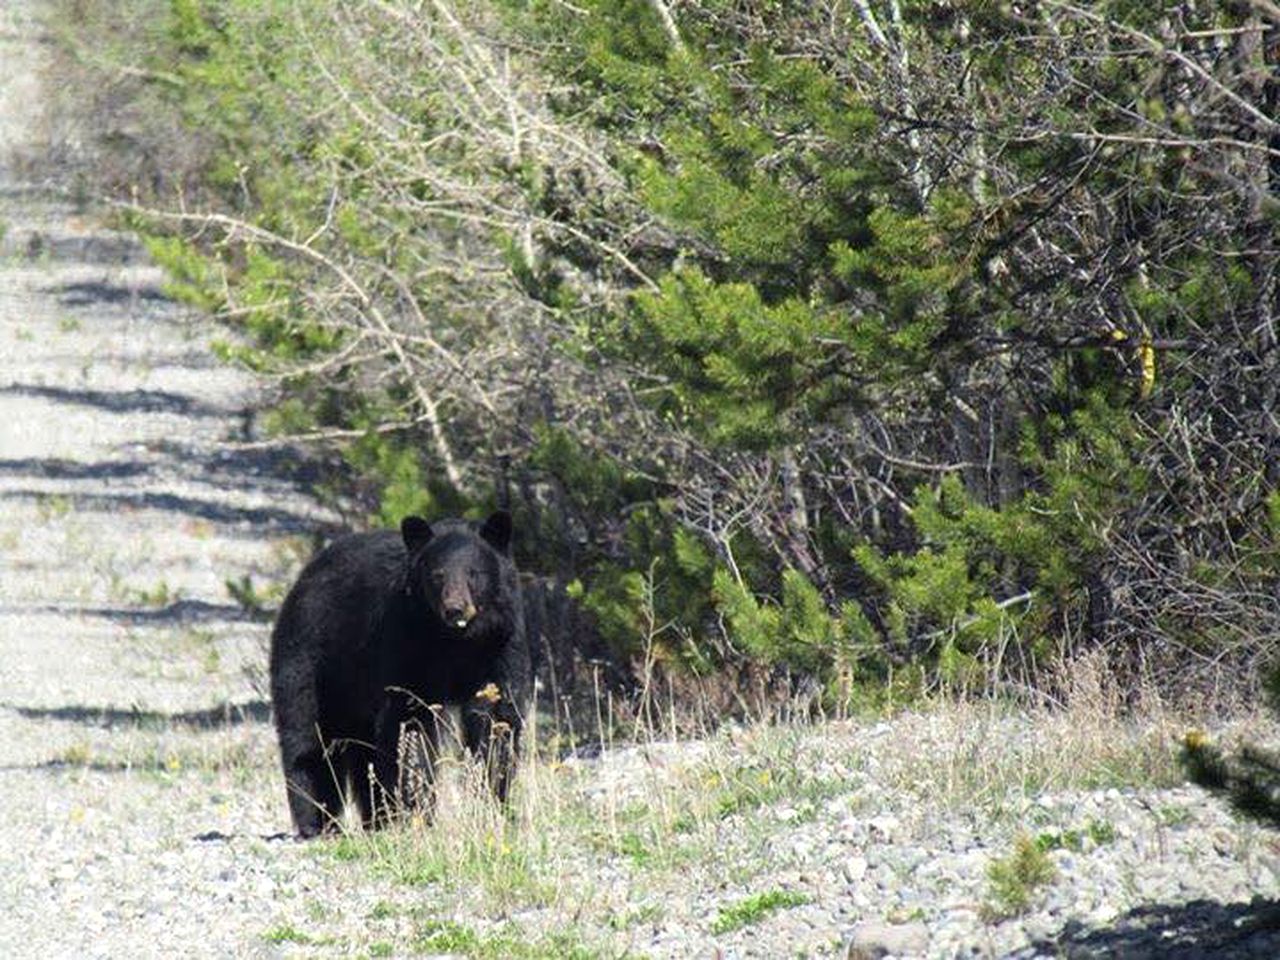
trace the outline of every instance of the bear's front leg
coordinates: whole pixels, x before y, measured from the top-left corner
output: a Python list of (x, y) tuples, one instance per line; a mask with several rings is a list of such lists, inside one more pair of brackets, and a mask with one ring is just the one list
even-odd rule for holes
[(466, 746), (483, 764), (487, 781), (494, 795), (500, 804), (506, 805), (510, 784), (515, 772), (522, 719), (517, 708), (494, 684), (489, 684), (474, 695), (462, 708), (463, 729)]
[(405, 696), (388, 696), (379, 712), (376, 722), (376, 745), (372, 793), (377, 799), (373, 806), (372, 826), (380, 826), (409, 812), (424, 812), (429, 816), (434, 800), (434, 769), (440, 742), (440, 707), (410, 706)]

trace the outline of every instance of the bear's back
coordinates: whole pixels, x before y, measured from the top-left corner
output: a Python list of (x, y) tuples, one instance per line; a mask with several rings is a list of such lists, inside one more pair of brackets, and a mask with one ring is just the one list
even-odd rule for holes
[(403, 589), (406, 551), (398, 535), (392, 531), (380, 530), (346, 535), (331, 542), (308, 563), (284, 601), (273, 632), (273, 652), (283, 652), (290, 647), (327, 648), (340, 641), (361, 645), (371, 639), (390, 599)]

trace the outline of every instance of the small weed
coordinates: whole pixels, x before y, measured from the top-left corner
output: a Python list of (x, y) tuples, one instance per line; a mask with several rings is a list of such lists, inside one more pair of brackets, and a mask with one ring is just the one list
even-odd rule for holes
[(652, 862), (655, 856), (652, 849), (638, 833), (626, 833), (620, 839), (618, 846), (619, 852), (628, 857), (639, 866), (645, 866)]
[(414, 940), (414, 949), (419, 952), (442, 953), (455, 953), (471, 956), (478, 952), (481, 942), (479, 935), (469, 928), (451, 921), (436, 921), (432, 920), (421, 925)]
[(73, 508), (73, 502), (71, 498), (65, 495), (57, 494), (48, 494), (37, 497), (37, 512), (43, 522), (48, 522), (55, 519), (60, 519), (68, 515)]
[(225, 586), (232, 599), (243, 609), (256, 619), (269, 619), (273, 608), (280, 598), (281, 589), (278, 585), (263, 590), (255, 586), (250, 575), (246, 574), (237, 579), (229, 578), (224, 581)]
[(1014, 849), (1010, 855), (991, 862), (988, 867), (988, 896), (982, 912), (989, 921), (1020, 915), (1028, 910), (1037, 891), (1055, 878), (1056, 871), (1045, 850), (1034, 840), (1024, 834), (1014, 840)]
[(588, 949), (573, 932), (561, 931), (542, 940), (530, 941), (525, 934), (509, 926), (494, 933), (483, 936), (470, 928), (452, 921), (429, 920), (420, 926), (411, 946), (415, 952), (466, 956), (470, 960), (589, 960), (597, 954)]
[(392, 943), (385, 941), (378, 941), (369, 945), (368, 950), (369, 957), (389, 957), (395, 955), (395, 948)]
[(759, 922), (770, 914), (778, 910), (802, 905), (811, 901), (809, 896), (794, 891), (772, 890), (753, 895), (722, 908), (712, 928), (713, 933), (719, 935)]
[(892, 924), (902, 924), (925, 921), (926, 915), (922, 907), (917, 906), (907, 909), (902, 907), (890, 909), (885, 916), (886, 921)]
[[(221, 666), (221, 654), (218, 647), (218, 634), (213, 630), (206, 627), (189, 627), (180, 634), (182, 649), (191, 651), (193, 657), (198, 657), (204, 671), (208, 674), (216, 674)], [(131, 591), (129, 596), (137, 596)]]
[(627, 930), (639, 924), (656, 923), (663, 915), (661, 907), (656, 904), (648, 904), (648, 905), (621, 913), (613, 912), (607, 916), (606, 923), (609, 928), (616, 931)]
[(481, 888), (490, 902), (501, 904), (546, 904), (555, 899), (554, 890), (538, 874), (538, 857), (522, 840), (512, 841), (501, 826), (466, 824), (443, 830), (438, 826), (410, 825), (400, 830), (347, 834), (335, 840), (331, 847), (332, 855), (343, 860), (368, 860), (377, 871), (399, 883), (414, 887), (441, 884), (450, 889)]
[(128, 591), (129, 597), (132, 601), (144, 606), (158, 608), (168, 606), (180, 599), (180, 591), (170, 587), (166, 580), (162, 580), (149, 588), (132, 588)]
[(1043, 832), (1036, 835), (1034, 842), (1037, 849), (1045, 853), (1059, 849), (1075, 852), (1080, 852), (1083, 848), (1083, 839), (1079, 830), (1070, 829), (1057, 832)]
[(399, 913), (399, 909), (393, 904), (387, 901), (378, 901), (370, 911), (368, 918), (372, 920), (378, 920), (387, 919), (395, 916)]
[(199, 540), (207, 540), (212, 536), (215, 531), (214, 525), (210, 521), (201, 519), (191, 519), (183, 523), (183, 530), (192, 537)]
[(715, 771), (711, 776), (708, 786), (720, 788), (715, 795), (715, 815), (720, 819), (748, 812), (784, 800), (794, 805), (797, 811), (793, 821), (809, 820), (816, 814), (818, 803), (847, 790), (848, 785), (840, 780), (800, 776), (794, 769), (779, 767), (777, 771), (771, 767), (757, 768), (748, 767), (726, 772)]
[(1065, 830), (1058, 832), (1042, 832), (1036, 836), (1034, 842), (1038, 850), (1045, 852), (1060, 849), (1075, 852), (1083, 852), (1086, 838), (1095, 846), (1100, 846), (1114, 842), (1116, 835), (1114, 825), (1107, 821), (1089, 818), (1083, 828)]
[(1187, 807), (1174, 804), (1164, 804), (1155, 812), (1159, 822), (1166, 827), (1176, 828), (1188, 824), (1192, 819), (1192, 813)]
[(1087, 835), (1095, 844), (1100, 846), (1114, 842), (1116, 838), (1116, 831), (1113, 824), (1107, 821), (1090, 818), (1085, 829)]
[(56, 757), (54, 761), (71, 766), (89, 766), (92, 762), (92, 754), (88, 743), (78, 743), (70, 746), (63, 751), (60, 756)]
[(282, 924), (264, 933), (264, 939), (273, 944), (295, 943), (305, 945), (316, 943), (311, 936), (297, 929), (289, 924)]
[(69, 333), (79, 331), (82, 325), (78, 318), (70, 316), (63, 316), (58, 323), (59, 330), (64, 333)]
[(306, 905), (306, 912), (309, 919), (318, 922), (323, 921), (329, 914), (331, 910), (331, 906), (318, 900), (310, 900)]

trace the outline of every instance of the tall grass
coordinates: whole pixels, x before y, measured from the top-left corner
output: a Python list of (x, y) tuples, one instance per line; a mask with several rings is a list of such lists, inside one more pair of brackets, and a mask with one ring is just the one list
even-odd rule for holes
[[(1179, 735), (1197, 717), (1154, 696), (1122, 689), (1099, 660), (1079, 660), (1059, 678), (1057, 699), (1029, 707), (991, 698), (938, 697), (894, 716), (726, 725), (695, 740), (671, 741), (650, 725), (638, 727), (625, 739), (611, 737), (606, 705), (601, 708), (599, 752), (526, 749), (509, 814), (490, 801), (479, 769), (459, 755), (441, 765), (434, 814), (379, 833), (350, 832), (333, 845), (333, 851), (407, 885), (436, 885), (462, 913), (499, 924), (512, 915), (545, 917), (552, 928), (570, 916), (586, 942), (614, 950), (663, 917), (673, 901), (706, 903), (707, 936), (729, 936), (737, 927), (714, 918), (768, 894), (770, 906), (785, 910), (805, 902), (813, 891), (788, 885), (824, 867), (785, 841), (802, 824), (825, 825), (833, 835), (846, 819), (893, 813), (906, 831), (926, 833), (947, 816), (977, 817), (998, 833), (1019, 820), (1042, 793), (1116, 787), (1159, 787), (1183, 782), (1175, 756)], [(768, 923), (773, 909), (748, 912), (748, 922)], [(565, 739), (543, 735), (542, 744)]]

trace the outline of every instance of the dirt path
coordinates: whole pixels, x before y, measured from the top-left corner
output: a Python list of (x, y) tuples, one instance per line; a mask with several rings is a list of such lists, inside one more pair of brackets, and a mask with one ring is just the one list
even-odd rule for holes
[(300, 849), (261, 839), (288, 826), (262, 683), (266, 630), (233, 601), (225, 581), (249, 576), (260, 584), (291, 568), (321, 516), (298, 476), (290, 479), (279, 458), (231, 447), (258, 386), (247, 376), (217, 363), (207, 347), (208, 330), (162, 294), (162, 277), (132, 238), (106, 231), (31, 178), (42, 149), (39, 74), (43, 29), (26, 3), (0, 3), (0, 519), (0, 901), (0, 957), (241, 955), (269, 948), (263, 936), (298, 886)]

